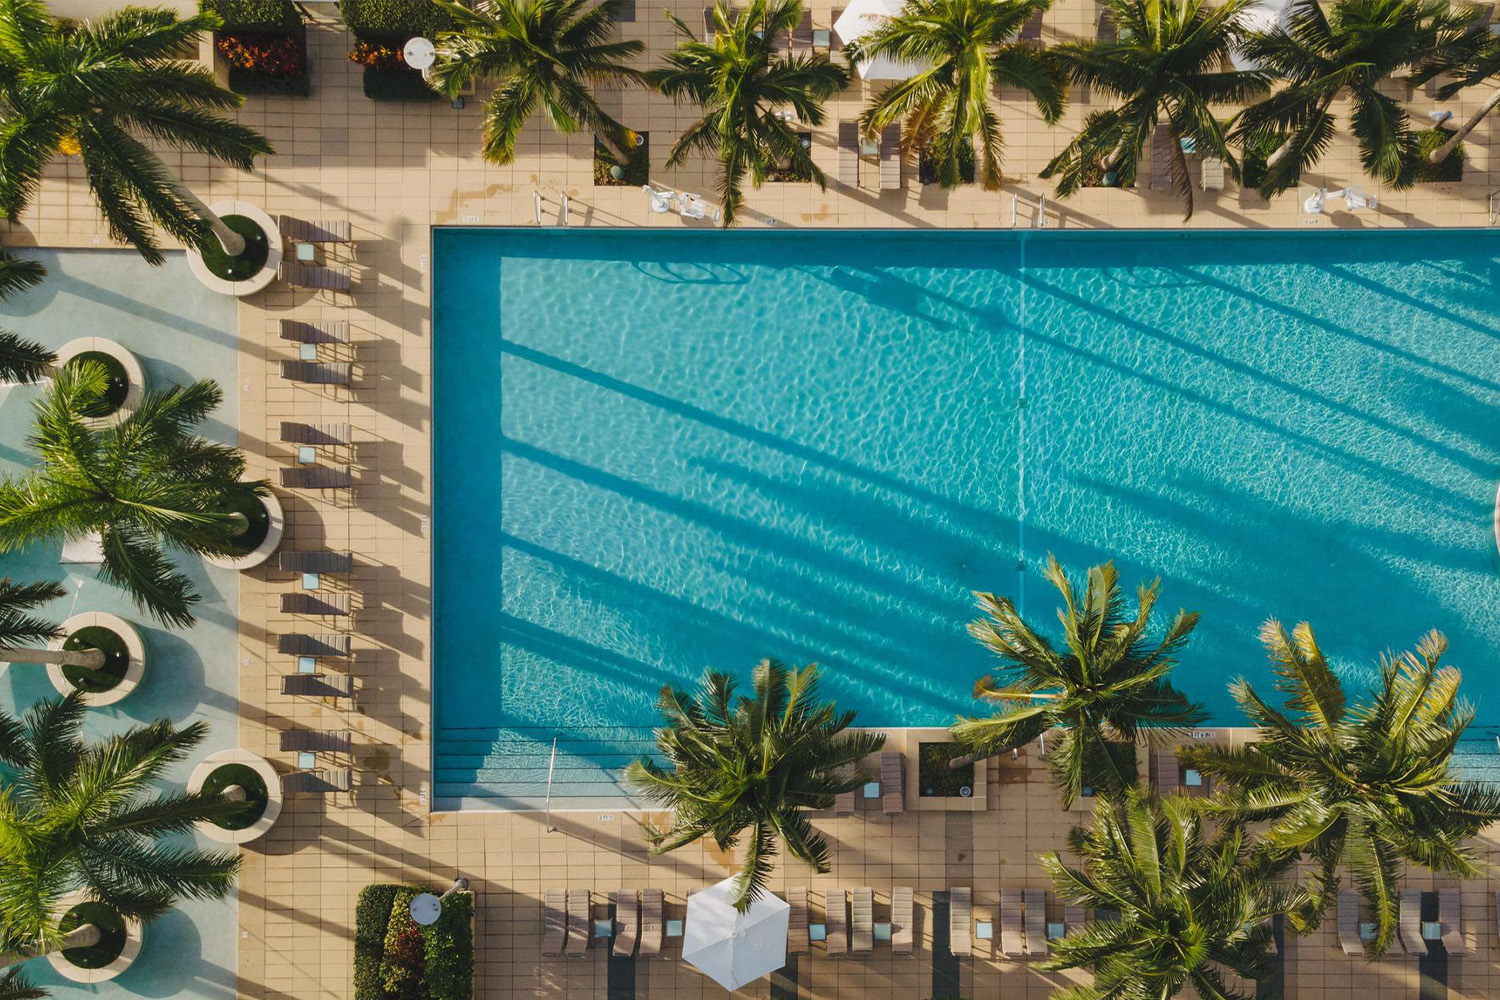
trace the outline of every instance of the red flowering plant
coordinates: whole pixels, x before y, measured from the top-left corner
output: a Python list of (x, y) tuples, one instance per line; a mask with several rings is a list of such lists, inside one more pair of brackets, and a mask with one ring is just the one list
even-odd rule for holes
[(369, 67), (381, 70), (403, 69), (407, 68), (402, 50), (392, 45), (360, 39), (355, 44), (349, 55), (350, 61)]
[(295, 37), (224, 33), (216, 41), (217, 48), (231, 66), (269, 76), (282, 77), (298, 76), (305, 72), (306, 53), (301, 41)]

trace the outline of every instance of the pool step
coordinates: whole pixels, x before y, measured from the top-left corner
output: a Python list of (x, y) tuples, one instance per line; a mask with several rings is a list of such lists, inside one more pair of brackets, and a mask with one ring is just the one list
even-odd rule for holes
[[(555, 730), (448, 729), (438, 732), (435, 749), (434, 808), (448, 809), (460, 807), (526, 809), (544, 808), (550, 786), (553, 810), (637, 807), (622, 779), (629, 762), (654, 753), (655, 745), (650, 728), (610, 728)], [(556, 737), (556, 761), (552, 752)]]
[(1471, 726), (1455, 745), (1452, 761), (1452, 772), (1461, 780), (1500, 784), (1500, 729), (1486, 727), (1480, 728)]

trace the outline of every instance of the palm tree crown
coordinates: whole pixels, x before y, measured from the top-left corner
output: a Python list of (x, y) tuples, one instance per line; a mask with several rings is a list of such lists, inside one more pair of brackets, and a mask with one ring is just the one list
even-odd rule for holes
[(1378, 932), (1372, 948), (1377, 955), (1386, 948), (1398, 923), (1400, 863), (1404, 860), (1467, 878), (1483, 870), (1475, 855), (1461, 843), (1500, 817), (1500, 789), (1456, 779), (1450, 768), (1454, 746), (1473, 717), (1473, 709), (1458, 700), (1459, 670), (1438, 665), (1447, 643), (1438, 632), (1428, 633), (1412, 652), (1382, 658), (1379, 680), (1368, 700), (1352, 705), (1305, 622), (1289, 634), (1273, 619), (1261, 629), (1286, 701), (1286, 712), (1269, 706), (1244, 678), (1233, 684), (1232, 693), (1258, 731), (1256, 742), (1239, 749), (1193, 746), (1181, 751), (1184, 762), (1225, 782), (1211, 808), (1236, 820), (1269, 821), (1260, 839), (1267, 852), (1314, 861), (1313, 882), (1324, 905), (1335, 895), (1338, 864), (1345, 863), (1373, 908)]
[(1058, 121), (1064, 104), (1064, 82), (1052, 59), (1016, 38), (1025, 22), (1049, 8), (1053, 0), (912, 0), (896, 15), (850, 46), (850, 60), (885, 55), (930, 67), (881, 91), (861, 118), (867, 133), (875, 133), (894, 122), (905, 120), (905, 143), (925, 150), (937, 167), (938, 182), (947, 188), (960, 184), (960, 155), (965, 142), (976, 142), (980, 155), (980, 178), (987, 189), (997, 189), (1002, 182), (1001, 155), (1003, 140), (992, 89), (1000, 86), (1017, 88), (1031, 96), (1046, 123)]
[(697, 104), (705, 113), (674, 142), (666, 166), (680, 165), (693, 152), (717, 157), (721, 171), (719, 193), (726, 225), (732, 224), (743, 202), (743, 180), (747, 173), (758, 188), (775, 165), (783, 163), (825, 188), (826, 180), (790, 124), (777, 111), (789, 107), (800, 121), (815, 127), (824, 121), (823, 103), (848, 85), (849, 71), (820, 55), (777, 55), (775, 39), (797, 26), (802, 10), (800, 0), (753, 0), (748, 8), (734, 12), (721, 0), (713, 7), (714, 41), (702, 43), (678, 17), (671, 18), (684, 39), (665, 59), (666, 67), (647, 72), (647, 81), (668, 97)]
[(631, 763), (626, 776), (646, 797), (676, 811), (669, 830), (647, 830), (654, 853), (664, 853), (709, 835), (722, 851), (733, 848), (746, 828), (751, 828), (735, 904), (743, 912), (766, 887), (780, 837), (790, 853), (821, 872), (829, 871), (826, 840), (811, 828), (804, 811), (831, 808), (838, 794), (856, 789), (866, 780), (857, 763), (884, 745), (884, 735), (849, 731), (854, 712), (839, 713), (833, 703), (818, 701), (816, 666), (789, 670), (774, 659), (761, 660), (752, 673), (753, 697), (735, 698), (735, 683), (731, 675), (708, 671), (696, 696), (669, 686), (662, 689), (659, 705), (666, 722), (656, 733), (658, 749), (672, 768), (668, 772), (647, 757)]
[(40, 262), (16, 257), (6, 248), (0, 246), (0, 301), (10, 296), (38, 284), (46, 274), (45, 268)]
[(145, 393), (138, 407), (118, 424), (95, 434), (86, 427), (79, 412), (101, 390), (105, 375), (102, 365), (91, 361), (59, 372), (50, 393), (38, 402), (32, 441), (44, 463), (21, 476), (0, 481), (0, 551), (14, 551), (34, 541), (76, 539), (98, 531), (104, 548), (100, 576), (126, 590), (140, 606), (169, 624), (185, 626), (194, 620), (189, 608), (200, 599), (186, 576), (173, 569), (162, 544), (202, 554), (237, 554), (236, 537), (244, 531), (243, 515), (235, 512), (253, 505), (270, 487), (263, 481), (241, 482), (246, 463), (237, 449), (207, 441), (191, 432), (221, 401), (221, 390), (210, 380)]
[(1045, 757), (1066, 807), (1088, 786), (1105, 795), (1118, 794), (1136, 783), (1135, 738), (1141, 727), (1178, 728), (1193, 725), (1205, 718), (1202, 709), (1172, 686), (1166, 677), (1198, 621), (1198, 614), (1180, 610), (1159, 642), (1147, 636), (1160, 582), (1139, 588), (1135, 617), (1127, 617), (1113, 562), (1090, 568), (1082, 601), (1055, 558), (1049, 555), (1046, 577), (1059, 590), (1065, 606), (1057, 614), (1063, 627), (1063, 651), (1026, 624), (1010, 599), (981, 592), (975, 596), (987, 616), (970, 624), (969, 632), (1002, 660), (1002, 678), (984, 677), (976, 685), (976, 697), (1000, 703), (1000, 713), (988, 719), (960, 719), (953, 728), (954, 738), (980, 754), (993, 754), (1027, 744), (1055, 727), (1063, 730), (1049, 739)]
[(446, 0), (437, 0), (455, 20), (458, 29), (438, 38), (438, 59), (431, 73), (434, 85), (451, 95), (482, 76), (496, 76), (500, 84), (487, 102), (482, 145), (484, 158), (501, 165), (513, 161), (518, 134), (532, 115), (540, 110), (560, 133), (571, 134), (587, 125), (618, 149), (626, 150), (627, 130), (600, 107), (590, 88), (598, 85), (640, 81), (642, 74), (622, 62), (645, 49), (639, 40), (610, 40), (616, 29), (613, 19), (623, 6), (623, 0), (606, 0), (590, 8), (584, 0), (484, 0), (472, 8)]
[(146, 142), (198, 152), (249, 171), (256, 156), (273, 152), (262, 135), (217, 113), (238, 107), (244, 98), (218, 86), (209, 70), (182, 61), (179, 54), (201, 34), (220, 25), (210, 13), (183, 19), (164, 9), (129, 8), (88, 22), (54, 20), (40, 0), (8, 0), (0, 6), (0, 209), (14, 221), (39, 187), (44, 168), (60, 149), (80, 156), (88, 184), (114, 238), (131, 244), (153, 265), (164, 261), (152, 223), (183, 243), (202, 247), (212, 234), (199, 204)]
[(1121, 100), (1117, 107), (1089, 113), (1080, 134), (1040, 172), (1043, 178), (1058, 177), (1057, 194), (1067, 196), (1078, 190), (1095, 169), (1113, 170), (1121, 187), (1135, 182), (1142, 150), (1158, 126), (1169, 130), (1170, 183), (1182, 202), (1186, 219), (1193, 213), (1193, 193), (1183, 144), (1203, 155), (1221, 158), (1237, 180), (1240, 171), (1229, 147), (1225, 127), (1214, 114), (1213, 106), (1243, 102), (1266, 89), (1267, 77), (1263, 72), (1222, 69), (1238, 33), (1235, 21), (1249, 0), (1232, 0), (1212, 7), (1202, 0), (1107, 0), (1106, 5), (1118, 28), (1117, 40), (1058, 45), (1052, 53), (1066, 66), (1073, 81)]

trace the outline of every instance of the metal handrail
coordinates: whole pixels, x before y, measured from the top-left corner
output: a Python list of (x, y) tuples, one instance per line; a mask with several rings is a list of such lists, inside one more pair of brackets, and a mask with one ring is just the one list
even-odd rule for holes
[(547, 832), (555, 832), (550, 816), (553, 780), (559, 736), (554, 736), (549, 764), (549, 770), (545, 810), (545, 828)]

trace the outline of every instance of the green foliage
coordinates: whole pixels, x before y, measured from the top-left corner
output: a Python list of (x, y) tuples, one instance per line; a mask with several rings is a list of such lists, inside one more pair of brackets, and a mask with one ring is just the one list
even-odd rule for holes
[(407, 909), (416, 892), (404, 889), (397, 895), (388, 925), (381, 968), (381, 984), (387, 995), (407, 1000), (425, 1000), (426, 948), (423, 931), (407, 913)]
[[(650, 170), (649, 135), (641, 132), (633, 132), (637, 139), (636, 145), (628, 150), (628, 156), (618, 153), (596, 137), (594, 144), (594, 156), (593, 161), (594, 183), (598, 186), (626, 186), (641, 187), (649, 182)], [(621, 166), (622, 176), (617, 179), (611, 175), (610, 171), (613, 166)]]
[(423, 78), (420, 72), (406, 68), (385, 69), (366, 65), (363, 72), (363, 91), (366, 97), (378, 101), (433, 101), (442, 97)]
[(302, 28), (302, 20), (292, 0), (200, 0), (200, 10), (215, 15), (221, 19), (225, 30), (237, 29), (266, 32), (291, 33)]
[(356, 903), (353, 955), (353, 986), (354, 1000), (384, 1000), (384, 992), (381, 982), (381, 966), (385, 948), (385, 941), (393, 902), (402, 886), (387, 884), (373, 884), (362, 888)]
[(1416, 181), (1421, 182), (1456, 182), (1462, 179), (1465, 161), (1465, 149), (1461, 141), (1441, 163), (1434, 164), (1429, 161), (1428, 156), (1452, 138), (1452, 133), (1439, 128), (1421, 130), (1416, 134), (1420, 156), (1416, 172)]
[(444, 901), (442, 917), (425, 931), (426, 942), (425, 965), (427, 990), (431, 1000), (471, 1000), (473, 989), (473, 967), (474, 961), (472, 932), (473, 896), (468, 893), (456, 893)]
[(416, 928), (407, 913), (411, 901), (423, 888), (377, 883), (361, 890), (356, 906), (354, 944), (354, 1000), (471, 1000), (473, 976), (472, 894), (458, 893), (446, 898), (439, 921), (427, 928)]
[(429, 0), (340, 0), (338, 6), (347, 27), (358, 37), (364, 38), (388, 36), (403, 41), (418, 35), (431, 38), (441, 31), (452, 30), (454, 22), (450, 13)]
[(1246, 189), (1258, 190), (1267, 182), (1268, 174), (1267, 160), (1287, 136), (1278, 133), (1247, 137), (1242, 146), (1243, 161), (1242, 166), (1242, 186)]

